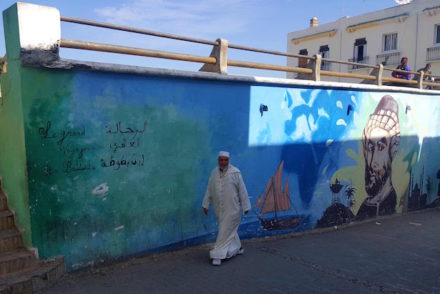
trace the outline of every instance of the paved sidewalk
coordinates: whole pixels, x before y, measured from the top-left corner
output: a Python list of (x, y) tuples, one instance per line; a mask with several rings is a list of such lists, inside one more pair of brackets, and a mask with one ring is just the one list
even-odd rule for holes
[(42, 293), (238, 293), (429, 293), (440, 293), (440, 208), (425, 211), (371, 221), (331, 232), (306, 234), (299, 236), (286, 236), (277, 238), (248, 240), (244, 241), (245, 253), (230, 260), (217, 267), (210, 265), (207, 245), (183, 249), (178, 251), (139, 258), (105, 267), (69, 274), (57, 284)]

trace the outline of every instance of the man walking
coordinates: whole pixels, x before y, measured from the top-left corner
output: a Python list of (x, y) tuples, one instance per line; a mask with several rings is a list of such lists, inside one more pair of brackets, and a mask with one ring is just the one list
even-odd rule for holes
[(251, 207), (246, 188), (242, 178), (240, 170), (229, 163), (230, 156), (228, 152), (220, 151), (218, 157), (218, 166), (211, 173), (202, 206), (206, 216), (211, 202), (212, 201), (219, 226), (217, 239), (214, 247), (210, 252), (210, 256), (213, 265), (221, 265), (221, 260), (243, 253), (240, 240), (237, 231), (240, 222), (241, 214), (241, 208), (246, 215)]

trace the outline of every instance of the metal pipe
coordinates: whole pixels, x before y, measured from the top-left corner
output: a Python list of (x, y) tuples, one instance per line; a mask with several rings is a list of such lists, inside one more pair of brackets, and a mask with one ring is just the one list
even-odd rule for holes
[(440, 78), (440, 76), (435, 75), (428, 73), (424, 72), (424, 76), (427, 77)]
[(434, 82), (423, 81), (423, 85), (431, 86), (435, 87), (439, 87), (440, 89), (440, 83)]
[(374, 68), (378, 69), (380, 67), (377, 65), (372, 65), (364, 63), (360, 63), (347, 61), (342, 61), (326, 58), (322, 58), (322, 62), (323, 61), (335, 63), (348, 65), (352, 65), (359, 66), (367, 68)]
[(154, 50), (143, 49), (130, 47), (121, 46), (97, 43), (60, 39), (60, 47), (69, 48), (97, 51), (115, 53), (143, 56), (149, 57), (170, 59), (177, 60), (195, 62), (205, 63), (212, 64), (216, 64), (216, 57), (206, 57), (176, 53)]
[(229, 44), (228, 47), (229, 48), (240, 50), (251, 51), (259, 53), (264, 53), (269, 54), (282, 56), (299, 58), (314, 59), (314, 57), (310, 56), (295, 54), (284, 53), (284, 52), (268, 50), (255, 48), (245, 46), (234, 44)]
[[(77, 18), (75, 18), (64, 16), (60, 16), (61, 21), (80, 24), (111, 29), (135, 33), (167, 38), (184, 41), (216, 46), (218, 45), (218, 42), (214, 41), (182, 36), (173, 34), (165, 33), (125, 26), (111, 24), (109, 23), (95, 21)], [(290, 57), (303, 58), (312, 59), (314, 57), (295, 54), (290, 54), (282, 52), (262, 49), (255, 48), (234, 44), (229, 44), (229, 48), (256, 52)]]
[(266, 70), (270, 70), (288, 72), (301, 73), (308, 74), (312, 74), (312, 69), (293, 67), (282, 66), (265, 64), (259, 63), (249, 62), (230, 60), (227, 61), (228, 66), (242, 67), (249, 68), (261, 69)]
[(339, 77), (352, 78), (357, 79), (376, 80), (376, 77), (374, 76), (357, 74), (342, 72), (338, 72), (321, 70), (321, 76)]
[[(124, 54), (177, 60), (203, 63), (210, 64), (216, 64), (216, 57), (207, 57), (153, 50), (98, 43), (60, 39), (60, 47)], [(76, 18), (61, 16), (61, 21), (112, 29), (178, 40), (215, 46), (219, 46), (218, 42), (183, 36), (165, 33), (125, 26), (115, 25), (108, 23)], [(259, 63), (228, 60), (227, 64), (231, 66), (290, 72), (308, 74), (312, 74), (314, 70), (305, 68), (281, 66)], [(288, 57), (314, 59), (314, 57), (304, 55), (284, 53), (284, 52), (254, 48), (235, 44), (229, 44), (228, 48)], [(355, 74), (351, 73), (327, 71), (323, 70), (320, 75), (326, 76), (352, 78), (370, 80), (376, 80), (375, 76)], [(380, 68), (376, 65), (371, 65), (362, 63), (341, 61), (327, 58), (323, 58), (322, 61), (341, 64), (360, 66), (367, 68)], [(382, 80), (386, 82), (393, 82), (413, 85), (417, 85), (418, 81), (383, 77)], [(421, 73), (384, 67), (384, 70), (418, 75)], [(424, 84), (432, 86), (439, 86), (439, 83), (425, 81)], [(427, 76), (434, 76), (429, 74)]]
[[(259, 63), (247, 62), (231, 60), (228, 60), (228, 66), (242, 67), (260, 69), (267, 70), (271, 70), (289, 72), (308, 74), (312, 74), (313, 71), (310, 69), (294, 67), (279, 66), (275, 65), (271, 65)], [(321, 75), (339, 77), (355, 78), (359, 79), (376, 80), (375, 76), (364, 75), (348, 73), (343, 73), (328, 71), (321, 71)]]
[[(382, 81), (389, 82), (400, 83), (404, 84), (417, 85), (418, 83), (418, 81), (414, 80), (410, 80), (394, 78), (390, 77), (384, 77), (383, 76)], [(424, 82), (423, 84), (425, 84)]]
[(110, 24), (111, 23), (99, 22), (90, 20), (61, 16), (61, 21), (80, 24), (117, 30), (148, 35), (166, 38), (184, 41), (197, 43), (209, 45), (218, 45), (218, 42), (207, 40), (176, 35), (174, 34), (164, 33), (143, 29), (125, 26)]
[(393, 71), (401, 73), (407, 73), (417, 75), (421, 74), (419, 72), (407, 71), (395, 68), (395, 69), (387, 67), (382, 68), (387, 71)]

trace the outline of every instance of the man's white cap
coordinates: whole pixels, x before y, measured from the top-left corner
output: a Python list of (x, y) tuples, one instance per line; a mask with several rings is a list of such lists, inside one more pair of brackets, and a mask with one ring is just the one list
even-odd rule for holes
[(218, 155), (218, 157), (228, 157), (229, 158), (230, 157), (230, 153), (226, 151), (220, 151)]

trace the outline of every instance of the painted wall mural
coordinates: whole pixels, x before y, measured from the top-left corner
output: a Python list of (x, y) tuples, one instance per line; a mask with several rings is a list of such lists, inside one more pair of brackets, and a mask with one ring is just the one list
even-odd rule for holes
[[(257, 215), (262, 227), (266, 230), (273, 230), (294, 228), (301, 223), (301, 218), (292, 214), (292, 212), (297, 212), (291, 200), (288, 177), (283, 188), (282, 187), (282, 174), (284, 161), (282, 161), (275, 174), (270, 179), (267, 184), (265, 191), (259, 197), (255, 204), (255, 208), (261, 208)], [(284, 216), (281, 214), (291, 211), (291, 206), (293, 210), (291, 213)], [(263, 215), (270, 215), (273, 214), (271, 217), (267, 218)]]
[(64, 254), (69, 270), (149, 251), (154, 251), (214, 241), (217, 228), (213, 214), (203, 216), (201, 204), (210, 172), (216, 164), (216, 155), (220, 149), (231, 151), (231, 163), (240, 168), (254, 209), (243, 220), (238, 232), (243, 238), (266, 236), (332, 226), (382, 215), (432, 207), (440, 205), (440, 140), (440, 101), (437, 96), (392, 92), (353, 91), (348, 89), (284, 87), (266, 84), (134, 75), (70, 70), (66, 71), (23, 68), (21, 73), (22, 87), (21, 91), (28, 172), (29, 204), (32, 244), (43, 258)]
[(253, 87), (251, 93), (249, 144), (253, 146), (282, 146), (281, 159), (290, 164), (284, 167), (290, 177), (295, 179), (293, 185), (298, 187), (294, 197), (300, 201), (300, 213), (309, 215), (312, 223), (316, 222), (315, 227), (324, 227), (338, 225), (352, 221), (410, 210), (439, 206), (440, 199), (435, 187), (434, 179), (438, 179), (440, 153), (434, 150), (434, 142), (439, 142), (440, 104), (436, 96), (423, 96), (414, 94), (352, 91), (321, 89), (291, 89), (260, 87)]

